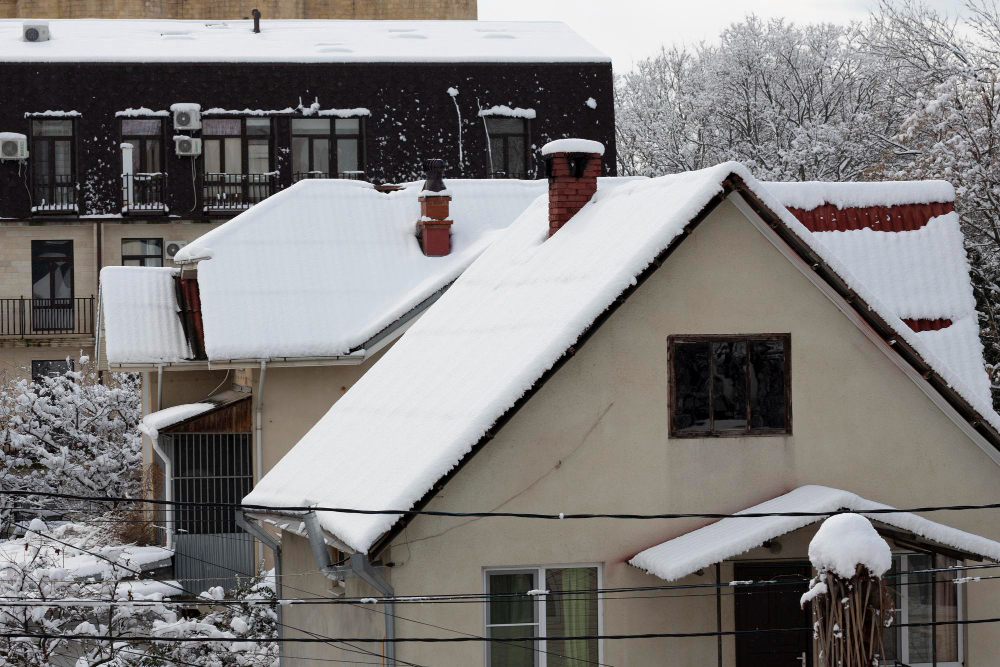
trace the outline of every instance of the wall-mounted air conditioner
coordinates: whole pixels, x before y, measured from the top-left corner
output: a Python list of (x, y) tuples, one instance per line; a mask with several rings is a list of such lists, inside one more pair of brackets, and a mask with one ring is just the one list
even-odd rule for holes
[(22, 29), (23, 41), (28, 42), (40, 42), (50, 40), (49, 23), (46, 21), (39, 21), (25, 21), (22, 25)]
[(165, 245), (165, 251), (167, 258), (173, 260), (176, 255), (181, 249), (187, 245), (188, 241), (167, 241)]
[(0, 160), (23, 160), (28, 158), (28, 149), (27, 138), (24, 134), (8, 132), (0, 132)]
[(170, 109), (173, 115), (174, 126), (175, 130), (182, 130), (186, 131), (202, 129), (200, 105), (195, 103), (176, 103), (171, 105)]
[(202, 152), (202, 139), (179, 135), (174, 137), (175, 147), (175, 151), (177, 155), (182, 157), (187, 156), (199, 156)]

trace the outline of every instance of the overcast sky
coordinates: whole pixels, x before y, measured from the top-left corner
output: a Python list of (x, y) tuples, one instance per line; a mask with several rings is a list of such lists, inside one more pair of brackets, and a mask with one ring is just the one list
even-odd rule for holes
[[(727, 25), (752, 12), (763, 18), (784, 17), (797, 23), (822, 22), (845, 22), (864, 19), (876, 0), (699, 0), (478, 0), (479, 18), (483, 20), (556, 20), (566, 22), (590, 42), (613, 58), (615, 69), (619, 71), (630, 69), (633, 62), (657, 51), (661, 44), (692, 44), (704, 39), (711, 40)], [(926, 0), (929, 5), (953, 15), (960, 10), (961, 0)]]

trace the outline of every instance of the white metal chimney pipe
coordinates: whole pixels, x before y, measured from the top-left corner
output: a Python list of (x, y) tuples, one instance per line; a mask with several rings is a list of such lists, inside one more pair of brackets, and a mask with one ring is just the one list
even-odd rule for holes
[(133, 179), (134, 175), (133, 158), (133, 145), (129, 143), (123, 143), (120, 145), (122, 153), (122, 168), (123, 190), (123, 206), (127, 211), (130, 207), (134, 200), (134, 194)]

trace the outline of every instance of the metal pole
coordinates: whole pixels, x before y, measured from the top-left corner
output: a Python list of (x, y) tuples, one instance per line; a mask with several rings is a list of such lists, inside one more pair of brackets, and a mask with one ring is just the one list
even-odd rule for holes
[(720, 563), (715, 563), (716, 595), (717, 637), (718, 667), (723, 667), (723, 651), (722, 628), (722, 612), (721, 589), (721, 567)]
[[(932, 652), (932, 663), (933, 667), (937, 667), (938, 663), (937, 648), (937, 626), (933, 624), (937, 623), (937, 599), (936, 590), (937, 572), (931, 572), (931, 597), (932, 617), (931, 634)], [(931, 569), (935, 568), (936, 564), (934, 554), (931, 554)]]

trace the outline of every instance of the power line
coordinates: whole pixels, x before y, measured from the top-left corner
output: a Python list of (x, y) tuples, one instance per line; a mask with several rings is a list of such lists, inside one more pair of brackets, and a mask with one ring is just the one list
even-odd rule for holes
[[(185, 642), (236, 642), (259, 643), (275, 642), (284, 643), (345, 643), (349, 642), (370, 643), (448, 643), (495, 642), (500, 643), (546, 641), (624, 640), (643, 639), (713, 637), (755, 634), (767, 634), (791, 632), (813, 632), (813, 627), (799, 627), (671, 633), (608, 634), (553, 636), (529, 636), (505, 638), (497, 638), (482, 636), (444, 637), (409, 637), (375, 638), (358, 637), (342, 638), (313, 637), (277, 638), (242, 638), (208, 637), (191, 638), (129, 635), (120, 635), (113, 637), (98, 637), (91, 635), (32, 633), (0, 633), (0, 638), (15, 639), (53, 639), (115, 641), (154, 641), (174, 643)], [(1000, 618), (902, 623), (894, 623), (886, 627), (928, 627), (998, 623)]]
[(860, 510), (841, 509), (829, 511), (807, 512), (803, 511), (720, 513), (660, 513), (650, 514), (628, 513), (541, 513), (519, 512), (460, 512), (439, 510), (387, 509), (374, 510), (354, 508), (314, 506), (271, 506), (252, 504), (182, 501), (147, 498), (134, 498), (107, 496), (92, 496), (47, 492), (15, 491), (0, 491), (0, 496), (6, 495), (20, 497), (32, 496), (96, 502), (123, 502), (203, 508), (209, 507), (271, 512), (327, 512), (347, 514), (374, 515), (432, 516), (466, 518), (517, 518), (551, 520), (584, 519), (610, 519), (655, 520), (695, 518), (709, 519), (787, 517), (828, 517), (847, 513), (868, 515), (1000, 509), (1000, 503), (932, 506), (909, 508), (879, 508)]

